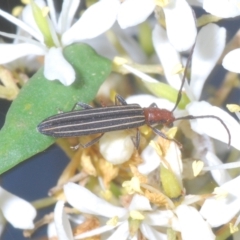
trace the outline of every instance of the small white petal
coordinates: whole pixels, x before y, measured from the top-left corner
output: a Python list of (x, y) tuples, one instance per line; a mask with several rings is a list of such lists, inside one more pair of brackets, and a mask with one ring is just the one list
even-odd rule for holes
[(126, 100), (128, 104), (135, 103), (139, 104), (142, 107), (149, 107), (152, 103), (156, 103), (158, 107), (163, 109), (172, 110), (175, 104), (165, 99), (158, 98), (154, 96), (145, 94), (140, 94), (138, 95), (134, 95), (127, 98)]
[[(142, 47), (140, 46), (138, 41), (126, 30), (121, 29), (118, 24), (114, 24), (112, 28), (111, 29), (116, 36), (117, 36), (118, 40), (121, 45), (125, 50), (128, 54), (130, 58), (131, 59), (136, 62), (145, 64), (146, 63), (148, 58), (144, 52), (143, 51)], [(110, 46), (105, 43), (105, 45)], [(133, 31), (133, 28), (130, 29)], [(114, 56), (118, 55), (120, 54), (117, 54)]]
[(123, 1), (119, 9), (118, 16), (118, 22), (121, 27), (121, 28), (125, 28), (129, 27), (134, 26), (145, 21), (148, 17), (153, 11), (155, 7), (155, 4), (153, 0), (140, 0), (142, 1), (136, 0), (126, 0), (128, 1)]
[(104, 216), (107, 217), (111, 217), (109, 218), (116, 216), (121, 217), (125, 215), (127, 211), (123, 208), (112, 205), (106, 201), (98, 197), (85, 188), (79, 185), (73, 183), (69, 183), (65, 185), (64, 186), (64, 192), (66, 196), (66, 198), (69, 204), (70, 204), (81, 212), (86, 213)]
[(22, 21), (16, 18), (10, 14), (9, 14), (6, 12), (5, 12), (0, 9), (0, 16), (1, 16), (5, 18), (9, 21), (16, 25), (17, 26), (21, 28), (34, 37), (41, 42), (43, 41), (43, 36), (38, 32), (34, 29), (29, 26)]
[(165, 76), (169, 84), (176, 89), (179, 90), (180, 86), (181, 86), (182, 80), (179, 74), (174, 74), (174, 70), (177, 66), (181, 64), (180, 58), (179, 54), (168, 40), (166, 31), (160, 26), (156, 25), (152, 33), (153, 43), (155, 49), (159, 59), (163, 67)]
[(155, 150), (151, 145), (149, 145), (142, 151), (141, 156), (142, 160), (143, 158), (143, 163), (139, 164), (138, 167), (138, 171), (142, 174), (147, 175), (154, 170), (160, 165), (160, 160), (161, 160), (159, 156)]
[(129, 231), (129, 225), (128, 221), (124, 221), (114, 232), (111, 236), (106, 239), (107, 240), (117, 240), (115, 239), (127, 240), (130, 234)]
[(210, 13), (218, 17), (226, 18), (235, 17), (240, 15), (240, 10), (238, 1), (220, 0), (204, 0), (203, 3), (203, 8), (205, 11)]
[(216, 64), (222, 53), (225, 46), (226, 34), (226, 28), (220, 27), (215, 24), (208, 24), (201, 29), (198, 35), (195, 47), (192, 58), (192, 62), (191, 79), (190, 86), (194, 95), (197, 101), (200, 97), (205, 81)]
[(219, 227), (219, 226), (227, 223), (239, 212), (240, 208), (240, 193), (239, 189), (240, 181), (240, 176), (238, 176), (238, 177), (226, 183), (221, 186), (221, 189), (228, 193), (228, 194), (226, 198), (217, 199), (215, 198), (207, 199), (204, 203), (200, 211), (202, 215), (209, 223), (212, 227)]
[(62, 53), (62, 49), (60, 48), (56, 48), (52, 47), (46, 55), (45, 57), (44, 70), (44, 76), (49, 80), (58, 80), (63, 84), (67, 86), (71, 85), (74, 82), (75, 78), (75, 72), (73, 68), (70, 63), (67, 62)]
[(152, 211), (152, 208), (148, 199), (145, 197), (141, 195), (137, 194), (135, 194), (132, 199), (130, 204), (128, 208), (129, 208), (130, 212), (131, 210), (146, 211)]
[(228, 53), (224, 58), (222, 64), (224, 68), (228, 70), (233, 72), (240, 73), (240, 68), (239, 64), (240, 60), (240, 48), (233, 50)]
[(57, 235), (59, 240), (73, 240), (73, 235), (69, 220), (68, 219), (67, 215), (64, 210), (64, 202), (62, 201), (58, 201), (55, 207), (54, 212), (54, 220), (57, 233)]
[(212, 231), (209, 225), (202, 217), (198, 211), (194, 208), (190, 206), (184, 205), (179, 205), (176, 209), (175, 211), (178, 217), (180, 223), (181, 229), (181, 234), (183, 239), (186, 240), (193, 240), (191, 239), (197, 240), (201, 240), (205, 239), (210, 240), (214, 240), (215, 236)]
[(52, 222), (48, 224), (47, 229), (47, 235), (49, 239), (52, 239), (57, 238), (57, 233), (56, 229), (55, 224), (56, 223)]
[(19, 34), (21, 35), (12, 34), (3, 32), (0, 31), (0, 35), (3, 36), (8, 37), (6, 38), (14, 39), (14, 44), (16, 44), (22, 41), (23, 42), (25, 42), (36, 46), (43, 49), (44, 53), (47, 51), (47, 47), (43, 44), (31, 38), (26, 34), (28, 36), (23, 35)]
[[(238, 122), (230, 115), (226, 112), (218, 107), (212, 106), (208, 103), (204, 101), (200, 101), (202, 102), (193, 102), (187, 105), (186, 109), (187, 109), (189, 114), (194, 116), (198, 116), (211, 115), (219, 117), (226, 125), (228, 128), (230, 132), (231, 138), (231, 146), (235, 147), (235, 148), (240, 150), (239, 138), (240, 134), (240, 126)], [(190, 120), (191, 128), (196, 132), (200, 134), (205, 134), (211, 137), (219, 140), (223, 142), (228, 143), (229, 138), (226, 130), (219, 120), (212, 118), (202, 118), (204, 119), (200, 119)]]
[(135, 130), (133, 133), (129, 131), (115, 131), (113, 132), (108, 132), (104, 134), (101, 138), (99, 142), (99, 146), (100, 152), (106, 160), (110, 162), (115, 165), (116, 164), (120, 164), (125, 162), (129, 160), (132, 155), (134, 151), (134, 145), (132, 137), (136, 136)]
[(167, 235), (157, 231), (155, 229), (148, 225), (144, 223), (143, 222), (140, 226), (141, 231), (144, 236), (148, 239), (155, 240), (166, 240), (168, 239)]
[(53, 0), (47, 0), (47, 3), (49, 10), (51, 18), (51, 22), (52, 22), (55, 29), (57, 29), (57, 21), (56, 12)]
[(45, 53), (44, 49), (40, 47), (33, 44), (25, 43), (22, 43), (18, 44), (0, 44), (0, 64), (4, 64), (15, 60), (21, 57), (23, 57), (29, 55), (44, 55)]
[(197, 32), (195, 21), (191, 7), (188, 4), (185, 0), (175, 0), (170, 3), (170, 4), (163, 8), (166, 20), (166, 25), (167, 33), (169, 40), (174, 47), (175, 47), (177, 51), (185, 51), (189, 49), (193, 46), (194, 43), (196, 38)]
[[(216, 170), (212, 170), (211, 173), (214, 179), (217, 183), (220, 186), (226, 182), (231, 180), (231, 178), (227, 171), (228, 170), (223, 169), (219, 170), (217, 168)], [(209, 166), (216, 166), (222, 164), (222, 161), (213, 153), (209, 151), (208, 151), (205, 157), (207, 160), (208, 167)]]
[(145, 217), (144, 222), (149, 225), (154, 226), (160, 226), (167, 227), (171, 227), (171, 224), (174, 218), (177, 218), (171, 210), (155, 210), (154, 212), (150, 212), (146, 214), (145, 213)]
[(34, 226), (33, 219), (34, 219), (36, 215), (36, 211), (34, 207), (29, 203), (23, 199), (16, 196), (7, 191), (0, 187), (0, 207), (2, 211), (4, 216), (10, 224), (11, 223), (15, 228), (26, 229), (32, 229)]
[(110, 29), (116, 20), (117, 16), (117, 12), (120, 5), (120, 0), (103, 0), (94, 4), (87, 9), (79, 20), (67, 31), (62, 35), (62, 41), (64, 45), (68, 45), (74, 42), (86, 39), (90, 39), (96, 37), (101, 34)]
[(69, 29), (71, 25), (75, 14), (80, 3), (80, 0), (74, 0), (70, 1), (68, 0), (64, 0), (62, 6), (62, 10), (59, 17), (58, 22), (58, 27), (57, 25), (58, 33), (61, 34), (62, 34)]

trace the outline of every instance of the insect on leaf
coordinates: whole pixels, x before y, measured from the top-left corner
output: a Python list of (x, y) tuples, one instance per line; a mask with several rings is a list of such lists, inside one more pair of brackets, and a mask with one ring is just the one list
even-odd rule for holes
[(100, 86), (106, 78), (111, 73), (111, 61), (98, 55), (92, 48), (84, 44), (75, 44), (65, 48), (63, 54), (70, 64), (74, 67), (76, 74), (76, 81), (70, 86), (64, 86), (58, 81), (48, 81), (43, 75), (43, 69), (39, 70), (22, 89), (19, 95), (13, 102), (7, 114), (4, 126), (0, 132), (0, 173), (3, 173), (19, 163), (44, 150), (56, 141), (54, 138), (45, 136), (39, 133), (36, 128), (39, 123), (44, 119), (50, 116), (58, 113), (58, 109), (65, 111), (71, 110), (74, 104), (79, 101), (84, 102), (89, 102), (93, 100)]

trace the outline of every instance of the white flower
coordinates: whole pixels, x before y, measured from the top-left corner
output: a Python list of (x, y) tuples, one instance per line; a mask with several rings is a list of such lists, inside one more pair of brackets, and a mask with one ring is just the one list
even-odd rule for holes
[[(37, 55), (46, 55), (44, 71), (44, 76), (50, 80), (58, 79), (65, 85), (71, 85), (75, 79), (75, 73), (73, 68), (65, 59), (62, 53), (62, 48), (68, 45), (61, 41), (62, 34), (66, 35), (74, 16), (76, 10), (80, 1), (79, 0), (67, 1), (63, 1), (62, 10), (57, 23), (55, 9), (52, 1), (48, 0), (51, 20), (46, 16), (39, 20), (41, 22), (36, 22), (36, 12), (33, 14), (31, 5), (26, 6), (23, 11), (22, 16), (23, 21), (16, 18), (0, 9), (0, 15), (16, 25), (31, 36), (37, 40), (34, 40), (29, 37), (21, 36), (0, 32), (0, 35), (15, 39), (17, 39), (25, 43), (0, 44), (0, 49), (1, 53), (0, 62), (2, 64), (10, 62), (18, 58), (26, 56), (30, 54)], [(45, 7), (45, 1), (39, 0), (35, 4), (35, 11), (37, 7)], [(43, 29), (39, 26), (44, 25)], [(57, 35), (60, 35), (59, 39)]]
[(34, 226), (33, 220), (36, 216), (36, 211), (34, 207), (29, 203), (21, 198), (14, 195), (0, 187), (0, 224), (1, 222), (0, 229), (0, 235), (1, 235), (4, 225), (5, 221), (7, 221), (11, 224), (16, 228), (25, 229), (32, 229)]
[[(167, 239), (167, 235), (158, 230), (158, 227), (161, 226), (162, 231), (170, 227), (177, 231), (180, 231), (184, 240), (201, 239), (207, 239), (211, 240), (216, 238), (215, 237), (210, 227), (195, 208), (182, 204), (173, 210), (160, 210), (152, 208), (149, 201), (146, 197), (136, 194), (134, 195), (128, 209), (114, 206), (107, 202), (99, 198), (83, 187), (80, 186), (73, 183), (69, 183), (64, 186), (64, 190), (68, 203), (81, 212), (84, 213), (96, 215), (100, 217), (112, 218), (107, 223), (107, 224), (74, 237), (77, 239), (82, 239), (93, 236), (102, 234), (108, 232), (106, 240), (119, 239), (126, 239), (130, 237), (133, 239), (138, 239), (136, 234), (138, 229), (142, 232), (143, 236), (150, 240)], [(65, 214), (62, 215), (62, 209), (63, 203), (61, 202), (57, 204), (54, 212), (56, 218), (62, 216), (62, 220), (55, 221), (56, 229), (62, 228), (58, 232), (63, 237), (62, 231), (66, 231), (68, 223), (64, 221), (68, 221)], [(190, 196), (186, 199), (189, 204), (199, 200), (199, 197)], [(68, 239), (72, 239), (70, 235)]]
[[(224, 224), (225, 224), (235, 217), (235, 215), (239, 213), (240, 207), (240, 193), (239, 188), (240, 180), (240, 176), (239, 176), (234, 179), (225, 183), (225, 184), (221, 185), (220, 188), (221, 190), (226, 192), (227, 194), (226, 198), (221, 198), (213, 197), (205, 201), (200, 211), (202, 215), (212, 227), (218, 227)], [(237, 226), (239, 222), (239, 216), (235, 224)]]
[[(160, 5), (160, 1), (148, 0), (126, 0), (121, 2), (120, 0), (101, 0), (86, 10), (85, 19), (83, 19), (87, 22), (93, 22), (99, 26), (97, 27), (103, 31), (110, 29), (116, 20), (117, 20), (121, 28), (127, 28), (141, 23), (147, 19), (154, 10), (157, 5), (161, 6), (164, 12), (166, 20), (166, 25), (168, 37), (171, 43), (176, 49), (180, 51), (184, 51), (190, 48), (193, 44), (197, 33), (196, 28), (195, 22), (192, 10), (188, 4), (185, 0), (174, 0), (168, 3)], [(96, 22), (92, 21), (91, 16), (95, 16), (95, 19), (99, 20)], [(84, 24), (87, 26), (89, 24)]]
[[(131, 221), (139, 222), (139, 228), (144, 236), (149, 239), (167, 239), (165, 234), (160, 232), (155, 229), (155, 226), (160, 226), (167, 227), (171, 225), (169, 225), (170, 219), (175, 219), (174, 215), (171, 211), (167, 210), (163, 211), (153, 210), (150, 204), (148, 199), (143, 196), (136, 194), (133, 198), (128, 208), (128, 209), (123, 208), (114, 206), (104, 200), (99, 198), (85, 188), (73, 183), (69, 183), (64, 186), (64, 190), (67, 200), (67, 202), (75, 208), (84, 213), (96, 215), (100, 217), (111, 218), (107, 225), (98, 228), (81, 234), (75, 237), (75, 239), (80, 239), (100, 234), (110, 230), (115, 229), (107, 239), (124, 239), (130, 236)], [(57, 210), (55, 210), (55, 214), (57, 217)], [(67, 227), (62, 226), (62, 230)], [(59, 225), (61, 228), (61, 223)], [(134, 236), (136, 237), (134, 232)]]
[[(192, 60), (191, 78), (190, 85), (185, 84), (185, 91), (189, 98), (192, 102), (186, 106), (187, 112), (176, 112), (177, 118), (188, 114), (193, 116), (210, 115), (214, 115), (220, 118), (226, 124), (229, 129), (231, 137), (231, 145), (236, 148), (240, 149), (239, 141), (237, 140), (240, 133), (240, 127), (236, 120), (224, 111), (217, 107), (212, 106), (206, 102), (197, 102), (201, 95), (202, 89), (207, 78), (221, 55), (225, 45), (226, 32), (225, 28), (221, 28), (214, 24), (209, 24), (201, 29), (197, 37), (196, 45), (193, 53)], [(166, 77), (169, 83), (176, 88), (178, 88), (181, 82), (181, 77), (172, 73), (177, 64), (180, 64), (180, 58), (178, 54), (169, 44), (164, 36), (164, 30), (157, 26), (153, 32), (153, 40), (156, 50), (166, 72)], [(228, 144), (228, 135), (226, 130), (220, 122), (215, 119), (208, 118), (204, 119), (198, 119), (190, 121), (192, 129), (200, 134), (205, 134)], [(167, 52), (161, 50), (165, 48), (171, 49)], [(174, 59), (173, 62), (167, 59)]]
[(181, 205), (176, 208), (175, 212), (178, 218), (181, 230), (182, 238), (182, 239), (187, 240), (192, 240), (192, 239), (196, 240), (200, 240), (204, 239), (213, 240), (215, 239), (215, 235), (213, 233), (209, 224), (205, 221), (197, 210), (193, 207), (181, 204)]
[[(73, 1), (64, 0), (62, 6), (62, 10), (57, 20), (57, 14), (52, 0), (48, 0), (48, 8), (46, 8), (44, 0), (36, 0), (32, 7), (29, 5), (24, 8), (22, 15), (22, 21), (16, 18), (0, 9), (0, 16), (1, 16), (13, 23), (18, 27), (25, 31), (25, 35), (29, 35), (36, 39), (34, 39), (24, 36), (18, 36), (18, 35), (0, 32), (0, 35), (11, 38), (17, 39), (23, 43), (6, 44), (2, 43), (0, 45), (0, 64), (4, 64), (12, 61), (18, 58), (26, 56), (30, 54), (37, 55), (45, 55), (44, 71), (44, 75), (47, 79), (52, 80), (58, 79), (66, 86), (72, 84), (75, 79), (75, 73), (73, 68), (66, 60), (63, 55), (62, 50), (65, 47), (70, 44), (81, 40), (95, 37), (104, 32), (104, 29), (99, 29), (97, 25), (91, 24), (94, 22), (95, 16), (88, 13), (85, 14), (71, 27), (75, 13), (81, 0), (71, 0)], [(49, 8), (51, 19), (46, 16), (42, 16), (44, 10)], [(88, 22), (85, 22), (86, 14), (92, 20)]]
[[(204, 101), (200, 102), (196, 101), (200, 98), (204, 83), (210, 73), (221, 55), (225, 45), (225, 40), (226, 32), (224, 28), (221, 28), (214, 24), (209, 24), (201, 29), (197, 38), (196, 45), (193, 53), (192, 62), (191, 81), (189, 86), (186, 82), (184, 88), (188, 97), (192, 101), (186, 106), (186, 110), (177, 110), (173, 113), (177, 119), (188, 115), (198, 116), (209, 115), (218, 117), (226, 125), (230, 132), (231, 142), (231, 146), (240, 149), (240, 145), (238, 140), (240, 133), (240, 127), (237, 121), (226, 112), (219, 108), (215, 107)], [(190, 120), (191, 128), (200, 135), (191, 133), (184, 130), (185, 134), (191, 138), (194, 144), (199, 157), (205, 162), (207, 166), (215, 164), (220, 164), (217, 159), (217, 156), (213, 157), (214, 151), (209, 140), (204, 136), (209, 136), (224, 142), (228, 144), (229, 138), (228, 133), (223, 125), (219, 120), (212, 118), (206, 118), (204, 119), (200, 119)], [(169, 43), (164, 30), (157, 26), (153, 32), (153, 39), (154, 45), (164, 68), (168, 82), (176, 88), (178, 88), (182, 80), (180, 76), (174, 74), (174, 69), (176, 69), (176, 65), (180, 64), (180, 59), (179, 55)], [(146, 162), (150, 161), (154, 161), (154, 165), (149, 168), (139, 166), (144, 173), (147, 173), (154, 169), (159, 163), (159, 158), (149, 146), (142, 154)], [(149, 76), (138, 71), (127, 65), (123, 65), (126, 69), (141, 78), (146, 86), (151, 84), (151, 90), (156, 83), (156, 88), (159, 87), (157, 81)], [(214, 178), (220, 185), (230, 179), (225, 170), (218, 171), (214, 170), (212, 173)], [(153, 100), (148, 101), (149, 98), (143, 96), (134, 98), (134, 102), (144, 102), (145, 106), (152, 103)], [(161, 104), (162, 98), (158, 101), (154, 100), (160, 108), (164, 108), (170, 111), (174, 108)], [(223, 171), (224, 175), (219, 176)], [(168, 53), (165, 49), (169, 49)]]

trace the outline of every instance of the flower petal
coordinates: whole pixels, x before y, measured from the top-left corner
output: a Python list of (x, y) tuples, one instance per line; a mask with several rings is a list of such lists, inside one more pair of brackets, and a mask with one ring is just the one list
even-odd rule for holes
[(2, 211), (4, 216), (10, 224), (11, 223), (15, 228), (28, 229), (32, 229), (34, 226), (33, 219), (34, 219), (36, 215), (36, 211), (35, 209), (30, 203), (19, 197), (14, 195), (0, 187), (0, 207)]
[(18, 44), (0, 44), (0, 64), (4, 64), (15, 60), (21, 57), (29, 55), (44, 55), (45, 53), (44, 49), (43, 49), (40, 47), (33, 44), (25, 43), (22, 43)]
[(58, 33), (61, 34), (62, 34), (69, 29), (71, 25), (78, 7), (80, 3), (80, 0), (74, 0), (70, 1), (68, 0), (64, 0), (62, 5), (62, 9), (58, 20), (58, 27), (57, 25)]
[(53, 0), (47, 0), (47, 4), (49, 9), (49, 12), (51, 17), (51, 21), (54, 27), (54, 29), (57, 29), (57, 22), (56, 11)]
[(112, 217), (116, 216), (121, 217), (125, 215), (127, 211), (123, 208), (112, 205), (106, 201), (98, 197), (92, 193), (87, 189), (79, 185), (73, 183), (69, 183), (65, 185), (64, 186), (64, 192), (66, 196), (67, 201), (74, 207), (80, 211), (84, 213), (99, 215), (107, 217)]
[(114, 232), (111, 236), (106, 239), (107, 240), (117, 240), (115, 239), (127, 240), (130, 234), (129, 231), (129, 226), (128, 221), (124, 221)]
[(227, 53), (223, 60), (222, 64), (224, 68), (228, 70), (233, 72), (240, 73), (240, 68), (239, 64), (240, 60), (240, 48), (230, 51), (228, 54)]
[(176, 69), (176, 66), (180, 65), (181, 63), (179, 54), (168, 40), (166, 31), (160, 26), (156, 25), (152, 33), (153, 43), (154, 47), (164, 70), (164, 73), (167, 80), (170, 85), (179, 90), (180, 86), (181, 86), (182, 80), (179, 74), (174, 73), (174, 69)]
[(192, 10), (188, 3), (184, 0), (175, 0), (170, 3), (170, 4), (163, 8), (163, 9), (165, 16), (167, 33), (169, 40), (174, 47), (175, 47), (177, 51), (185, 51), (189, 49), (193, 46), (194, 43), (196, 38), (197, 32), (195, 21)]
[(79, 20), (67, 31), (62, 35), (62, 41), (64, 45), (68, 45), (74, 42), (82, 40), (96, 37), (101, 34), (110, 29), (116, 20), (117, 14), (118, 9), (120, 5), (120, 0), (103, 0), (94, 4), (87, 9)]
[(58, 201), (56, 204), (54, 211), (54, 220), (56, 228), (58, 240), (73, 240), (73, 235), (69, 220), (68, 219), (67, 215), (64, 210), (64, 202), (62, 201)]
[(142, 107), (149, 107), (152, 103), (156, 103), (159, 108), (163, 108), (165, 109), (172, 110), (175, 104), (165, 99), (158, 98), (154, 96), (145, 94), (140, 94), (138, 95), (134, 95), (127, 98), (126, 100), (128, 104), (135, 103), (135, 104), (137, 103)]
[(118, 16), (118, 22), (121, 28), (125, 28), (129, 27), (134, 26), (145, 21), (148, 17), (153, 11), (155, 7), (155, 4), (153, 0), (140, 0), (142, 1), (136, 0), (126, 0), (128, 1), (123, 1), (119, 9)]
[(167, 240), (168, 238), (166, 234), (156, 231), (155, 229), (148, 225), (144, 223), (143, 222), (140, 226), (141, 231), (144, 236), (148, 239), (155, 240)]
[(160, 158), (156, 151), (155, 150), (151, 145), (149, 145), (142, 151), (141, 156), (142, 160), (143, 158), (143, 163), (139, 164), (138, 167), (138, 171), (142, 174), (147, 175), (151, 172), (155, 170), (160, 164)]
[(129, 208), (130, 211), (134, 210), (143, 211), (152, 211), (152, 208), (148, 199), (145, 197), (141, 195), (137, 194), (135, 194), (132, 199), (130, 204), (128, 208)]
[[(144, 52), (143, 51), (142, 47), (140, 46), (138, 41), (134, 38), (133, 33), (134, 31), (132, 27), (131, 30), (133, 31), (129, 31), (121, 29), (118, 24), (114, 24), (112, 28), (111, 29), (113, 33), (117, 36), (117, 39), (121, 45), (128, 54), (130, 58), (131, 59), (136, 62), (141, 63), (146, 63), (148, 58)], [(120, 54), (117, 54), (114, 56), (118, 55)]]
[(185, 240), (192, 240), (192, 239), (196, 240), (200, 240), (204, 239), (213, 240), (215, 239), (215, 236), (212, 231), (210, 226), (209, 225), (202, 217), (198, 211), (193, 207), (185, 205), (179, 205), (175, 210), (176, 213), (178, 217), (180, 223), (181, 229), (182, 238)]
[(171, 227), (171, 223), (175, 217), (174, 213), (170, 210), (154, 210), (154, 212), (150, 212), (146, 214), (145, 213), (145, 217), (144, 222), (148, 224), (148, 225), (155, 226)]
[[(220, 170), (215, 169), (217, 170), (212, 170), (211, 173), (214, 179), (217, 183), (220, 186), (226, 182), (231, 180), (231, 178), (227, 171), (228, 170), (222, 169), (218, 169)], [(222, 162), (215, 154), (210, 151), (208, 151), (205, 157), (207, 161), (208, 166), (216, 166), (222, 164)]]
[(29, 26), (22, 21), (14, 17), (10, 14), (0, 9), (0, 16), (2, 16), (3, 17), (17, 26), (21, 28), (38, 40), (41, 42), (43, 42), (43, 36), (38, 32), (34, 29)]
[(216, 64), (222, 53), (225, 46), (226, 34), (226, 28), (220, 27), (215, 24), (208, 24), (201, 29), (198, 35), (195, 47), (192, 58), (192, 62), (191, 79), (190, 86), (194, 95), (196, 100), (200, 99), (201, 94), (205, 81)]
[[(209, 115), (219, 117), (225, 124), (229, 130), (230, 131), (231, 139), (231, 146), (235, 147), (235, 148), (240, 150), (239, 138), (240, 134), (240, 126), (238, 122), (226, 112), (223, 110), (217, 107), (212, 106), (208, 103), (204, 101), (200, 101), (202, 102), (193, 102), (187, 105), (186, 109), (187, 109), (189, 114), (195, 116), (200, 116)], [(211, 137), (219, 140), (223, 142), (228, 143), (229, 138), (226, 130), (219, 120), (212, 118), (206, 118), (204, 119), (200, 119), (190, 120), (191, 128), (196, 132), (200, 134), (205, 134)]]
[(210, 13), (218, 17), (226, 18), (235, 17), (240, 15), (240, 10), (238, 5), (238, 1), (220, 0), (204, 0), (203, 3), (203, 8), (205, 11)]
[(57, 238), (57, 233), (56, 229), (55, 224), (56, 223), (52, 222), (48, 224), (47, 229), (47, 236), (50, 240), (51, 239)]
[(75, 72), (72, 66), (67, 61), (64, 57), (62, 53), (62, 49), (60, 48), (56, 48), (52, 47), (49, 51), (45, 58), (44, 69), (44, 76), (49, 80), (58, 80), (63, 84), (67, 86), (71, 85), (74, 82), (75, 78)]
[(204, 203), (200, 211), (202, 215), (208, 222), (212, 227), (219, 227), (219, 226), (227, 223), (239, 212), (240, 208), (240, 193), (239, 189), (240, 181), (240, 176), (238, 176), (238, 177), (226, 183), (221, 186), (221, 189), (227, 192), (228, 194), (226, 198), (217, 199), (215, 198), (207, 199)]
[(129, 160), (133, 153), (135, 148), (133, 142), (132, 137), (135, 137), (136, 133), (132, 133), (131, 131), (116, 131), (112, 132), (108, 132), (104, 134), (101, 138), (99, 142), (99, 146), (100, 152), (106, 160), (110, 162), (115, 165), (116, 164), (120, 164), (125, 162)]

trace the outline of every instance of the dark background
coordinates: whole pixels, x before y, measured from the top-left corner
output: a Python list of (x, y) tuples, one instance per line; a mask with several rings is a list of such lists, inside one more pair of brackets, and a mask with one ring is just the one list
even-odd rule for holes
[[(34, 200), (46, 197), (49, 189), (56, 184), (57, 179), (68, 162), (68, 160), (63, 152), (55, 146), (52, 146), (43, 153), (39, 154), (19, 165), (13, 169), (5, 173), (1, 177), (1, 186), (10, 192), (29, 201), (34, 201)], [(14, 228), (9, 224), (8, 224), (2, 237), (0, 238), (3, 240), (23, 240), (22, 231)], [(228, 39), (231, 39), (235, 32), (239, 29), (240, 23), (239, 19), (220, 21), (219, 25), (226, 26), (228, 30)], [(225, 74), (225, 70), (220, 66), (218, 66), (211, 75), (208, 84), (216, 86), (220, 86), (221, 82)], [(0, 127), (3, 125), (7, 111), (11, 103), (12, 102), (0, 99)], [(20, 0), (5, 0), (7, 1), (0, 0), (0, 8), (11, 13), (12, 8), (17, 5), (21, 5)], [(15, 26), (4, 19), (0, 17), (0, 31), (11, 33), (15, 33), (16, 29)], [(239, 104), (239, 89), (234, 89), (228, 102), (237, 103)], [(37, 239), (45, 234), (46, 229), (40, 229), (33, 237), (33, 239)], [(45, 214), (49, 213), (53, 208), (49, 208), (38, 212), (37, 220)], [(60, 10), (62, 1), (56, 1), (58, 5), (56, 9)], [(197, 10), (196, 12), (197, 16), (203, 12)], [(6, 41), (11, 42), (11, 40), (5, 39)]]

